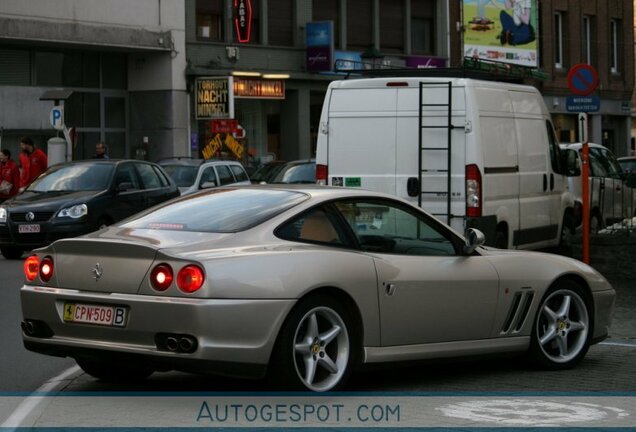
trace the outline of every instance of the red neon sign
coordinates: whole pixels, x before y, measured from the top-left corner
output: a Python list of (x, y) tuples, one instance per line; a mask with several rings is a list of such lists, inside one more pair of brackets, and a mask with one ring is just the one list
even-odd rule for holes
[(234, 5), (236, 16), (234, 21), (238, 40), (239, 43), (246, 43), (250, 42), (251, 37), (252, 9), (251, 0), (234, 0)]

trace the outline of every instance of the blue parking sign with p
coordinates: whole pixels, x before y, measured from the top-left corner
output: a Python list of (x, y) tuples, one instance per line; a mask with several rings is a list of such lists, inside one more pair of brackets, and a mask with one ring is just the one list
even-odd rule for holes
[(59, 106), (52, 107), (50, 114), (50, 123), (53, 128), (57, 130), (64, 130), (64, 114), (63, 107)]

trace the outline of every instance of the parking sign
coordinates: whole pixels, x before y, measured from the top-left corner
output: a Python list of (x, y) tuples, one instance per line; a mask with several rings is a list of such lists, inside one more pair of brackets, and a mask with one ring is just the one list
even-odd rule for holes
[(53, 128), (57, 130), (64, 130), (64, 111), (62, 106), (56, 106), (51, 109), (50, 115), (50, 123)]

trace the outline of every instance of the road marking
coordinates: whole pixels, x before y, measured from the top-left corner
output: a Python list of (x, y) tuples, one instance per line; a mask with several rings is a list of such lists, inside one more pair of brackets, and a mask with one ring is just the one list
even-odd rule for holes
[(0, 429), (5, 430), (5, 428), (15, 428), (22, 427), (22, 422), (34, 411), (39, 407), (46, 398), (46, 396), (42, 396), (42, 394), (55, 391), (64, 384), (67, 379), (81, 370), (79, 366), (76, 365), (64, 371), (58, 375), (50, 379), (44, 384), (31, 394), (40, 395), (38, 396), (27, 396), (26, 398), (8, 418), (0, 425)]
[(598, 344), (601, 345), (616, 346), (627, 347), (636, 347), (636, 340), (634, 339), (630, 339), (623, 342), (605, 341)]
[(630, 416), (627, 412), (617, 408), (587, 403), (573, 402), (562, 403), (548, 400), (526, 400), (522, 399), (506, 400), (498, 400), (473, 400), (446, 405), (436, 409), (442, 412), (445, 416), (483, 423), (492, 423), (502, 426), (529, 427), (527, 426), (556, 427), (574, 423), (597, 422), (601, 421), (605, 422)]

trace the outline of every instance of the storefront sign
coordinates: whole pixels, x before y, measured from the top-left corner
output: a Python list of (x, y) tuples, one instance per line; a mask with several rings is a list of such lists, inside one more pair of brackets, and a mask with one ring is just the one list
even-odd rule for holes
[(222, 149), (223, 145), (232, 152), (237, 159), (242, 159), (244, 151), (244, 146), (240, 143), (230, 134), (226, 134), (225, 139), (222, 138), (222, 135), (217, 133), (206, 145), (203, 149), (202, 152), (204, 159), (210, 159), (216, 157)]
[(280, 79), (263, 79), (257, 78), (251, 79), (234, 77), (234, 98), (241, 98), (264, 99), (285, 99), (285, 81)]
[(312, 72), (331, 71), (333, 67), (334, 42), (333, 21), (321, 21), (319, 22), (309, 22), (306, 26), (306, 61), (307, 71)]
[(426, 68), (444, 68), (446, 65), (446, 60), (445, 58), (426, 56), (410, 56), (405, 59), (405, 66), (408, 68), (415, 68), (419, 69)]
[(206, 77), (195, 79), (196, 95), (196, 119), (230, 118), (234, 118), (234, 110), (233, 95), (230, 90), (232, 87), (232, 77)]
[(539, 33), (538, 22), (538, 0), (462, 0), (464, 20), (463, 24), (464, 30), (463, 34), (464, 56), (469, 58), (482, 59), (531, 67), (537, 67), (538, 37)]
[(210, 123), (210, 131), (213, 133), (233, 133), (237, 131), (238, 127), (238, 120), (234, 119), (220, 119), (216, 120), (212, 120)]
[(252, 21), (252, 9), (251, 0), (234, 0), (234, 12), (236, 17), (234, 21), (237, 35), (237, 39), (239, 43), (249, 43), (251, 39)]

